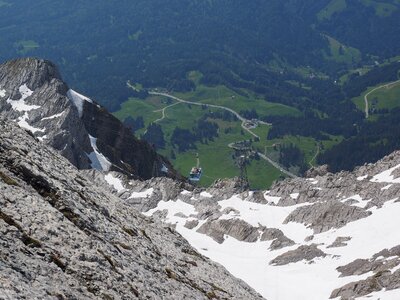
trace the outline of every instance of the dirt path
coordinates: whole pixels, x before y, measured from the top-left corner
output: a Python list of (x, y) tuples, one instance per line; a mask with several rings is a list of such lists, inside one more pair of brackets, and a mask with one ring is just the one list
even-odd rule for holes
[(388, 88), (392, 85), (394, 85), (398, 83), (400, 83), (400, 80), (398, 80), (393, 82), (385, 84), (375, 88), (369, 92), (364, 96), (365, 106), (365, 116), (367, 120), (369, 117), (369, 107), (368, 96), (377, 90), (381, 89), (382, 88)]
[[(165, 118), (165, 110), (170, 107), (176, 105), (180, 103), (185, 103), (199, 106), (203, 106), (221, 109), (228, 111), (235, 115), (241, 122), (241, 127), (255, 138), (260, 139), (260, 137), (244, 125), (248, 120), (232, 109), (222, 106), (195, 102), (184, 100), (169, 94), (165, 93), (150, 91), (149, 94), (152, 95), (162, 96), (178, 101), (178, 102), (168, 106), (159, 111), (163, 111), (163, 116), (159, 119), (154, 122), (159, 122)], [(257, 152), (260, 157), (268, 162), (283, 173), (290, 177), (295, 178), (297, 176), (287, 170), (276, 162), (271, 159), (264, 154), (259, 152)], [(263, 122), (261, 123), (268, 126), (273, 125), (269, 123)], [(232, 148), (234, 143), (229, 143), (228, 147)]]

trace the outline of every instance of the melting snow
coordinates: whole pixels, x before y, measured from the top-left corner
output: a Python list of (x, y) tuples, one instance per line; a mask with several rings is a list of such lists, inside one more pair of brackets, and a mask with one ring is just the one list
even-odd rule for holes
[(204, 191), (200, 193), (200, 196), (207, 198), (212, 198), (213, 196), (209, 193), (205, 191)]
[(132, 192), (131, 196), (127, 199), (138, 198), (146, 198), (150, 197), (153, 193), (154, 189), (152, 188), (149, 189), (142, 192)]
[[(314, 239), (309, 242), (304, 242), (304, 238), (314, 233), (303, 225), (296, 223), (282, 224), (286, 217), (296, 208), (307, 204), (303, 204), (287, 207), (281, 207), (248, 202), (234, 196), (230, 199), (217, 202), (221, 207), (221, 212), (224, 208), (231, 207), (239, 211), (239, 214), (223, 216), (226, 218), (239, 218), (255, 226), (263, 225), (269, 228), (278, 228), (288, 237), (295, 241), (297, 245), (274, 251), (268, 250), (271, 241), (251, 243), (241, 242), (230, 236), (224, 243), (219, 244), (209, 237), (184, 227), (186, 220), (173, 216), (180, 211), (189, 216), (196, 213), (194, 207), (180, 200), (176, 201), (160, 202), (157, 208), (151, 210), (145, 214), (150, 215), (159, 210), (168, 210), (167, 222), (176, 224), (176, 229), (202, 254), (223, 265), (235, 276), (242, 279), (268, 299), (283, 300), (302, 299), (313, 300), (328, 299), (332, 291), (348, 283), (364, 279), (373, 274), (369, 273), (359, 276), (339, 277), (339, 273), (335, 268), (349, 263), (358, 258), (370, 258), (376, 253), (386, 248), (391, 248), (399, 244), (400, 238), (400, 231), (392, 229), (400, 227), (400, 219), (396, 217), (400, 214), (400, 204), (393, 200), (388, 202), (380, 209), (373, 210), (373, 214), (367, 218), (352, 222), (341, 228), (314, 235)], [(327, 257), (314, 260), (312, 264), (304, 261), (281, 266), (272, 266), (268, 263), (279, 255), (296, 248), (301, 244), (310, 244), (317, 243), (320, 249), (326, 253)], [(376, 293), (377, 298), (364, 298), (367, 299), (399, 299), (400, 290), (390, 292)], [(328, 248), (338, 236), (351, 238), (346, 247)], [(351, 198), (362, 198), (356, 195)]]
[(41, 132), (45, 132), (45, 129), (41, 129), (37, 128), (34, 127), (29, 124), (28, 125), (27, 119), (29, 119), (28, 112), (24, 112), (26, 113), (21, 117), (18, 120), (17, 124), (21, 127), (26, 129), (32, 132), (32, 133)]
[(64, 113), (63, 111), (62, 113), (56, 114), (49, 117), (42, 118), (42, 122), (44, 120), (49, 120), (61, 117)]
[(39, 132), (45, 132), (45, 129), (42, 129), (36, 128), (30, 125), (27, 121), (29, 118), (28, 112), (32, 110), (40, 108), (40, 106), (34, 105), (29, 105), (25, 103), (25, 100), (33, 94), (33, 91), (31, 90), (24, 83), (19, 89), (20, 95), (21, 93), (21, 98), (18, 100), (12, 100), (9, 98), (6, 102), (10, 104), (14, 110), (21, 112), (24, 112), (24, 115), (18, 118), (17, 123), (20, 127), (24, 128), (31, 131), (32, 133)]
[(33, 94), (33, 91), (31, 90), (24, 83), (19, 89), (20, 95), (21, 93), (21, 98), (18, 100), (13, 100), (9, 98), (6, 102), (10, 104), (14, 110), (21, 112), (27, 112), (36, 109), (40, 108), (40, 106), (32, 105), (26, 105), (25, 100)]
[(108, 184), (115, 188), (115, 191), (116, 189), (118, 193), (124, 190), (126, 190), (125, 189), (122, 184), (122, 181), (118, 178), (114, 177), (110, 172), (109, 174), (105, 175), (105, 179)]
[(371, 182), (386, 183), (400, 183), (400, 178), (398, 178), (394, 179), (394, 175), (393, 177), (392, 172), (399, 168), (400, 168), (400, 165), (398, 165), (394, 167), (381, 173), (376, 175), (370, 180)]
[(383, 289), (382, 291), (372, 293), (368, 295), (361, 297), (357, 298), (357, 300), (396, 300), (400, 299), (400, 289), (390, 290)]
[(317, 180), (314, 178), (310, 178), (306, 179), (311, 182), (310, 183), (314, 185), (318, 184), (318, 180)]
[(358, 182), (359, 181), (361, 181), (367, 178), (368, 178), (368, 174), (363, 176), (357, 177)]
[(96, 144), (97, 142), (97, 138), (95, 138), (89, 135), (90, 142), (94, 152), (87, 154), (91, 162), (91, 167), (98, 170), (105, 171), (109, 171), (110, 168), (112, 164), (111, 163), (102, 153), (100, 153), (98, 149)]
[(77, 109), (79, 114), (79, 117), (82, 117), (83, 113), (83, 105), (84, 101), (86, 101), (90, 103), (92, 103), (94, 102), (90, 99), (82, 95), (71, 89), (67, 91), (67, 97), (70, 99)]
[(393, 186), (393, 184), (390, 184), (386, 186), (380, 189), (382, 190), (386, 190), (391, 189), (389, 188)]
[(269, 191), (264, 194), (264, 198), (270, 203), (274, 203), (276, 205), (278, 204), (280, 199), (282, 198), (280, 197), (270, 196), (268, 195)]

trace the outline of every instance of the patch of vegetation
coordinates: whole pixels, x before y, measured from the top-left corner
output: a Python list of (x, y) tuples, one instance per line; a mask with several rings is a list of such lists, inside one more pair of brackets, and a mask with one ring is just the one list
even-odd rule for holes
[(6, 1), (0, 1), (0, 8), (11, 6), (12, 4)]
[(20, 54), (24, 55), (39, 48), (40, 47), (38, 43), (36, 41), (30, 40), (21, 40), (14, 43), (14, 46), (17, 52)]
[(333, 14), (344, 11), (346, 9), (347, 5), (346, 0), (331, 0), (328, 5), (318, 12), (317, 16), (320, 21), (326, 19), (330, 19)]
[(335, 39), (331, 37), (326, 35), (327, 40), (328, 39), (330, 47), (330, 53), (325, 57), (328, 59), (332, 59), (340, 63), (345, 63), (349, 65), (355, 65), (361, 61), (361, 52), (353, 47), (349, 47), (341, 43)]

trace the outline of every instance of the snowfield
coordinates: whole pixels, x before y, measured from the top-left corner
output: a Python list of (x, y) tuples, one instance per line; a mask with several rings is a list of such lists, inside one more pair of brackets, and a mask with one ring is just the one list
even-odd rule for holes
[[(255, 289), (266, 298), (283, 300), (302, 299), (316, 300), (329, 299), (331, 292), (335, 289), (354, 281), (365, 279), (373, 274), (369, 273), (358, 276), (351, 276), (339, 278), (340, 273), (335, 269), (353, 261), (358, 258), (364, 258), (368, 259), (381, 250), (387, 248), (392, 248), (400, 243), (400, 230), (392, 230), (400, 227), (400, 219), (394, 216), (400, 216), (400, 202), (391, 201), (387, 203), (380, 209), (373, 209), (373, 214), (369, 217), (347, 224), (344, 228), (334, 229), (315, 235), (313, 240), (309, 242), (304, 241), (306, 237), (313, 235), (313, 231), (298, 223), (283, 224), (284, 220), (295, 208), (310, 204), (304, 204), (288, 207), (282, 207), (246, 202), (235, 196), (230, 199), (217, 202), (222, 209), (230, 207), (236, 209), (240, 214), (224, 215), (222, 219), (239, 218), (254, 226), (263, 225), (269, 228), (278, 228), (288, 237), (296, 242), (294, 246), (272, 251), (268, 249), (271, 241), (251, 243), (241, 242), (227, 235), (225, 240), (221, 245), (206, 235), (196, 232), (201, 223), (192, 230), (184, 227), (187, 219), (177, 216), (178, 212), (183, 214), (191, 220), (196, 214), (195, 207), (180, 200), (167, 202), (161, 201), (157, 207), (147, 212), (148, 217), (157, 211), (168, 210), (167, 222), (176, 225), (176, 230), (181, 234), (202, 254), (223, 265), (235, 276), (242, 279)], [(301, 245), (311, 244), (322, 245), (318, 247), (328, 255), (324, 258), (317, 258), (310, 262), (303, 261), (282, 266), (273, 266), (268, 263), (281, 254), (297, 248)], [(337, 248), (327, 248), (334, 242), (337, 237), (351, 237), (346, 246)], [(389, 295), (398, 295), (398, 292), (394, 292), (381, 299), (395, 299)], [(377, 299), (381, 296), (379, 292), (375, 297), (365, 299)]]
[(90, 142), (92, 147), (94, 151), (87, 155), (89, 158), (91, 162), (91, 167), (98, 170), (103, 171), (109, 171), (112, 164), (111, 163), (102, 153), (100, 153), (97, 147), (97, 138), (93, 137), (94, 136), (89, 135)]

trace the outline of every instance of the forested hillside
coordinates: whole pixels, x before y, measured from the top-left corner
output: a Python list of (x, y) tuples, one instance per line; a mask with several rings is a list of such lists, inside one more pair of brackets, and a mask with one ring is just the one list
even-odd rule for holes
[[(391, 119), (398, 102), (388, 103), (385, 99), (396, 99), (398, 90), (393, 90), (389, 96), (377, 95), (371, 105), (372, 119), (364, 120), (363, 99), (354, 99), (380, 85), (398, 79), (400, 47), (400, 0), (375, 1), (371, 0), (255, 0), (251, 1), (207, 0), (99, 0), (95, 2), (72, 0), (51, 1), (47, 0), (0, 0), (0, 61), (22, 56), (37, 56), (54, 61), (72, 87), (95, 99), (119, 116), (130, 127), (165, 151), (165, 155), (175, 156), (177, 141), (186, 140), (187, 144), (179, 149), (197, 149), (196, 143), (207, 143), (216, 139), (221, 128), (229, 135), (230, 129), (208, 126), (204, 113), (197, 114), (193, 123), (174, 132), (160, 123), (160, 127), (148, 124), (160, 117), (150, 110), (147, 102), (132, 104), (130, 116), (124, 109), (128, 99), (147, 99), (147, 90), (157, 88), (199, 101), (204, 98), (203, 89), (214, 89), (213, 101), (236, 100), (230, 107), (246, 113), (245, 101), (258, 99), (251, 108), (257, 112), (257, 118), (273, 124), (272, 128), (260, 132), (262, 148), (278, 143), (285, 143), (284, 151), (299, 154), (291, 149), (294, 136), (301, 140), (297, 145), (308, 161), (296, 157), (289, 161), (301, 161), (300, 169), (311, 166), (316, 146), (319, 163), (330, 163), (334, 169), (343, 168), (351, 169), (355, 164), (362, 163), (389, 153), (396, 145), (386, 143), (384, 138), (369, 136), (383, 126), (394, 132), (398, 125), (394, 122), (381, 125), (387, 116)], [(365, 149), (372, 145), (377, 148), (374, 155), (367, 151), (359, 151), (360, 156), (339, 163), (333, 155), (344, 155), (356, 140)], [(211, 127), (206, 138), (195, 132), (198, 124)], [(220, 99), (220, 89), (227, 91), (225, 100)], [(144, 107), (148, 115), (134, 113)], [(360, 140), (359, 132), (368, 137)], [(276, 108), (266, 111), (265, 106)], [(197, 74), (194, 80), (190, 74)]]
[[(277, 76), (274, 71), (289, 72), (296, 68), (307, 66), (331, 75), (349, 64), (357, 64), (362, 59), (367, 62), (370, 54), (383, 58), (398, 54), (400, 46), (398, 36), (400, 13), (398, 1), (347, 1), (342, 0), (296, 1), (261, 0), (245, 1), (154, 0), (120, 1), (112, 0), (91, 2), (71, 0), (48, 1), (7, 0), (0, 3), (1, 60), (22, 56), (39, 56), (51, 59), (60, 65), (67, 76), (68, 81), (113, 110), (130, 95), (125, 85), (127, 80), (141, 83), (144, 87), (160, 87), (181, 91), (193, 89), (193, 83), (186, 79), (187, 71), (198, 70), (204, 74), (203, 82), (210, 84), (223, 83), (239, 88), (250, 88), (262, 93), (273, 87), (270, 97), (274, 100), (287, 97), (288, 84), (281, 82), (295, 75)], [(332, 55), (331, 42), (327, 35), (340, 41), (342, 51), (347, 52), (346, 46), (358, 48), (361, 52), (360, 57), (355, 55), (346, 63)], [(290, 94), (297, 94), (297, 89)]]

